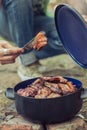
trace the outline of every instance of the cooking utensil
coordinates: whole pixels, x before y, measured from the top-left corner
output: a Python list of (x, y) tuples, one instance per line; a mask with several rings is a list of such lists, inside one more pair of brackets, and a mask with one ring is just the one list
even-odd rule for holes
[(60, 5), (56, 7), (55, 14), (55, 23), (57, 31), (61, 41), (62, 41), (62, 43), (67, 52), (76, 63), (80, 66), (84, 68), (87, 68), (87, 25), (81, 14), (79, 14), (79, 12), (75, 9), (70, 6), (71, 5), (65, 4), (60, 4)]
[[(28, 49), (26, 50), (34, 49), (38, 49), (38, 46), (40, 45), (37, 45), (37, 48), (33, 48), (36, 46), (35, 43), (36, 45), (38, 41), (38, 37), (45, 36), (46, 33), (44, 31), (40, 31), (35, 37), (24, 45), (23, 49)], [(43, 46), (42, 45), (42, 47), (43, 47)]]
[(33, 44), (35, 44), (34, 39), (35, 41), (35, 36), (34, 38), (24, 45), (23, 49), (25, 49), (29, 50), (33, 48)]
[[(72, 82), (76, 85), (77, 89), (77, 91), (75, 93), (69, 94), (65, 96), (55, 98), (43, 99), (37, 99), (30, 97), (24, 97), (17, 94), (17, 90), (27, 87), (27, 85), (28, 85), (35, 81), (37, 78), (30, 79), (25, 81), (21, 82), (18, 84), (13, 88), (8, 88), (5, 94), (8, 98), (15, 99), (15, 105), (18, 113), (22, 115), (23, 116), (27, 117), (30, 121), (32, 121), (36, 123), (48, 124), (52, 123), (56, 123), (65, 121), (73, 117), (78, 113), (82, 106), (83, 99), (87, 98), (87, 89), (83, 89), (82, 84), (79, 80), (73, 78), (67, 77), (63, 77), (65, 78)], [(13, 98), (12, 93), (13, 91), (14, 96)]]

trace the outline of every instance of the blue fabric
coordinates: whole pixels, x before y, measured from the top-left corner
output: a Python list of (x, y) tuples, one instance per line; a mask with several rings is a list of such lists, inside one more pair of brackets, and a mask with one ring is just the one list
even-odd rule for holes
[[(45, 58), (56, 55), (60, 54), (65, 53), (65, 51), (60, 40), (59, 39), (56, 29), (55, 25), (54, 18), (50, 18), (46, 16), (42, 15), (35, 15), (33, 14), (32, 1), (30, 0), (3, 0), (2, 7), (0, 9), (0, 35), (9, 40), (13, 41), (18, 47), (23, 47), (25, 43), (32, 39), (34, 35), (38, 33), (40, 31), (45, 31), (48, 39), (48, 45), (45, 47), (40, 51), (35, 51), (34, 49), (33, 53), (35, 54), (36, 60), (37, 58), (40, 59)], [(24, 52), (27, 53), (29, 53), (29, 51)]]

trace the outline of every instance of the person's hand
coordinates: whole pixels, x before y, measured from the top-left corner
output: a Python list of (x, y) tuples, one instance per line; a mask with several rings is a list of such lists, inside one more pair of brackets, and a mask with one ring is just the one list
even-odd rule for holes
[(0, 64), (3, 64), (1, 65), (6, 64), (14, 63), (16, 58), (22, 53), (23, 53), (24, 50), (21, 48), (15, 47), (10, 44), (6, 41), (0, 41)]

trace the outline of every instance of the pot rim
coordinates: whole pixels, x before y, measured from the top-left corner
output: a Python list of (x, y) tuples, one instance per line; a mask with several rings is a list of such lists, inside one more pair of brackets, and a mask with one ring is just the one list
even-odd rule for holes
[[(77, 88), (77, 91), (69, 94), (58, 97), (50, 98), (38, 98), (30, 97), (22, 96), (18, 94), (17, 93), (18, 88), (16, 91), (16, 89), (18, 86), (19, 85), (25, 82), (35, 79), (35, 80), (40, 77), (32, 78), (28, 80), (23, 81), (19, 83), (14, 87), (14, 91), (15, 95), (16, 95), (23, 98), (27, 99), (38, 100), (51, 100), (64, 98), (70, 96), (71, 96), (79, 92), (79, 91), (83, 91), (84, 89), (82, 86), (82, 82), (79, 80), (78, 79), (66, 76), (61, 76), (66, 79), (72, 79), (69, 81), (74, 80), (79, 82), (79, 86), (81, 87)], [(25, 89), (27, 87), (26, 85)]]

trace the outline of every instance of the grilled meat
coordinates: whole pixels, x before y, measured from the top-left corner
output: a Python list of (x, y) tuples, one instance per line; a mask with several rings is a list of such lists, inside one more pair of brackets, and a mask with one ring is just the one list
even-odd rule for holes
[(75, 85), (73, 85), (73, 83), (64, 78), (60, 76), (55, 76), (53, 77), (41, 77), (37, 79), (31, 84), (27, 86), (27, 87), (23, 89), (19, 89), (17, 92), (18, 95), (19, 93), (19, 95), (28, 97), (31, 96), (29, 97), (40, 98), (51, 98), (58, 97), (72, 93), (76, 92), (76, 90), (77, 90)]

